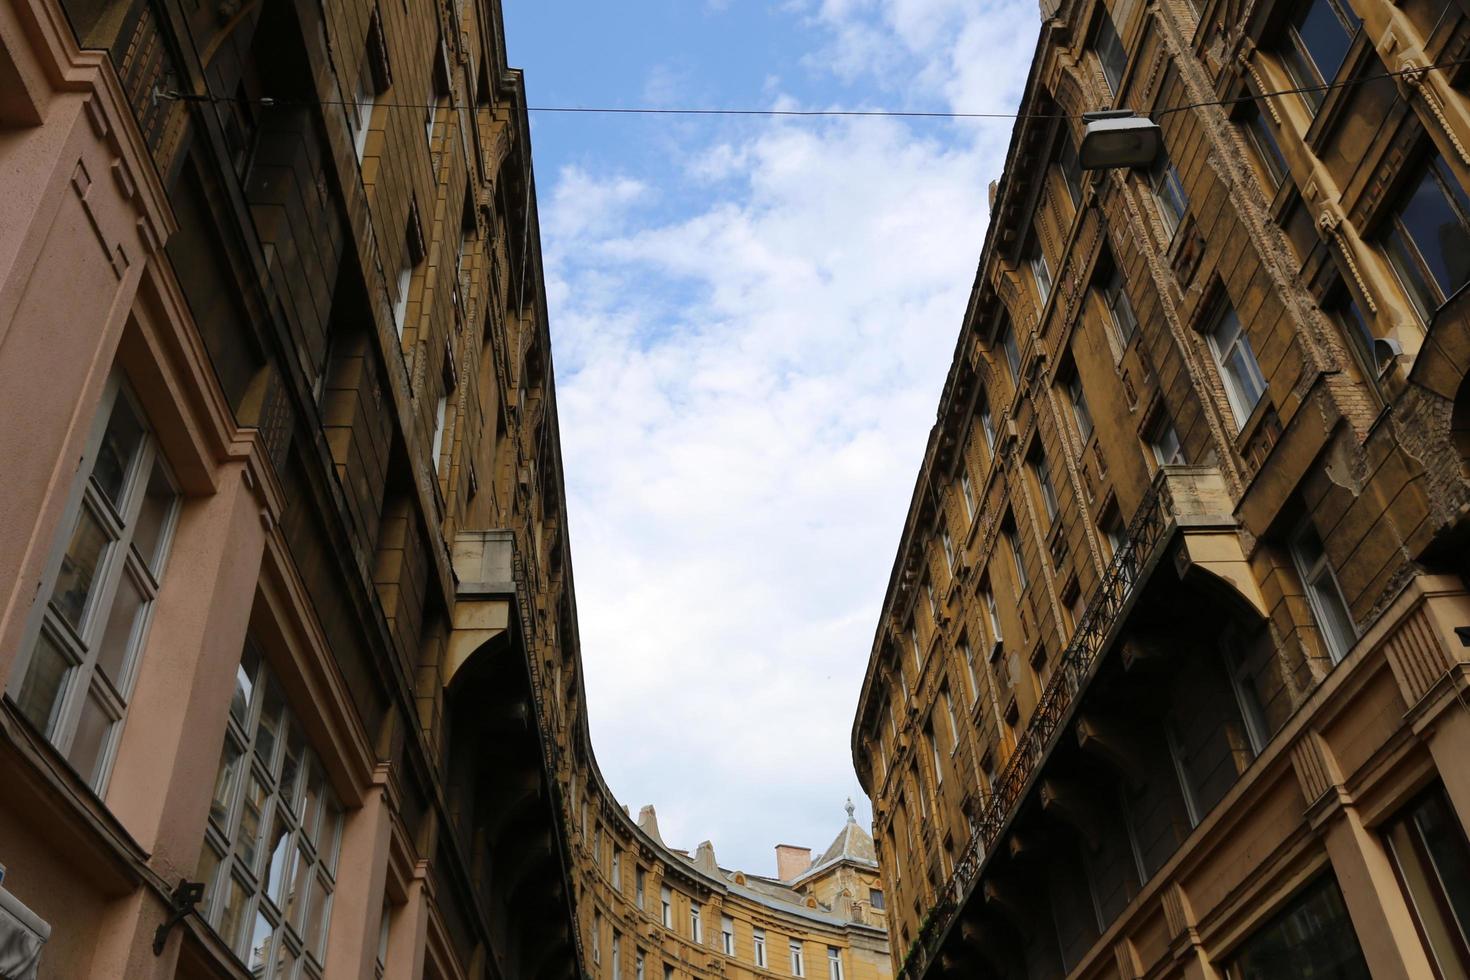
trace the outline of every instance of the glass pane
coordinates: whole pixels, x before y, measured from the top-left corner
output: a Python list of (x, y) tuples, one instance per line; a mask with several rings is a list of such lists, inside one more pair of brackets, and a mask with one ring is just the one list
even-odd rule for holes
[(290, 828), (281, 815), (281, 807), (276, 807), (270, 833), (264, 844), (263, 850), (268, 856), (263, 878), (266, 886), (266, 893), (275, 901), (280, 901), (289, 871), (288, 867), (291, 841)]
[(194, 877), (205, 884), (205, 897), (201, 905), (201, 909), (207, 909), (210, 901), (215, 891), (215, 881), (222, 858), (212, 845), (206, 840), (202, 847)]
[(210, 811), (210, 819), (221, 829), (227, 827), (229, 803), (242, 766), (243, 750), (235, 738), (227, 734), (216, 777)]
[(256, 738), (256, 752), (269, 768), (273, 768), (276, 747), (281, 733), (285, 705), (279, 686), (262, 678), (264, 689), (264, 703), (261, 711)]
[(1414, 815), (1416, 825), (1444, 890), (1462, 936), (1470, 936), (1470, 843), (1443, 795), (1436, 793), (1427, 799)]
[(324, 813), (320, 830), (318, 848), (322, 859), (331, 873), (335, 875), (338, 853), (338, 841), (342, 818), (342, 808), (329, 788), (325, 797)]
[(60, 646), (43, 631), (39, 637), (17, 698), (19, 710), (37, 729), (49, 736), (54, 716), (63, 694), (70, 665)]
[(313, 885), (306, 914), (305, 937), (305, 948), (321, 960), (325, 940), (328, 910), (329, 889), (324, 879), (318, 877)]
[(62, 562), (52, 596), (52, 604), (71, 625), (79, 630), (98, 571), (111, 542), (109, 534), (89, 508), (84, 504)]
[(1336, 881), (1330, 875), (1321, 879), (1284, 911), (1263, 926), (1243, 944), (1234, 965), (1240, 980), (1293, 980), (1304, 977), (1319, 977), (1337, 980), (1371, 980)]
[(121, 511), (121, 497), (143, 436), (143, 428), (124, 394), (119, 393), (114, 404), (92, 473), (92, 478), (117, 509)]
[(90, 785), (95, 785), (101, 762), (107, 748), (109, 736), (115, 721), (96, 691), (88, 691), (67, 760)]
[(235, 689), (232, 698), (230, 711), (233, 718), (243, 726), (247, 724), (248, 714), (252, 694), (255, 688), (259, 671), (260, 658), (258, 652), (253, 645), (247, 642), (240, 662), (237, 667)]
[(291, 808), (293, 812), (299, 813), (298, 805), (300, 798), (297, 788), (306, 749), (297, 725), (293, 723), (289, 728), (286, 748), (278, 788), (278, 792)]
[(324, 784), (324, 777), (319, 764), (312, 761), (309, 767), (302, 818), (302, 834), (313, 842), (317, 841), (317, 822), (325, 789)]
[(173, 511), (176, 494), (163, 470), (162, 461), (155, 461), (150, 474), (139, 514), (136, 519), (133, 542), (139, 553), (156, 576), (161, 568), (163, 555), (162, 540), (168, 521)]
[(275, 969), (272, 975), (273, 980), (290, 980), (298, 959), (296, 953), (291, 949), (283, 935), (278, 939), (275, 965)]
[(290, 879), (290, 888), (281, 901), (284, 916), (289, 923), (300, 932), (303, 911), (307, 904), (306, 898), (309, 890), (312, 877), (312, 865), (310, 857), (302, 845), (298, 845)]
[(246, 908), (248, 904), (248, 891), (237, 878), (231, 876), (230, 887), (220, 914), (219, 933), (222, 939), (233, 949), (238, 951), (242, 938)]
[(257, 871), (260, 852), (260, 836), (263, 813), (267, 798), (266, 790), (257, 777), (251, 774), (241, 810), (240, 821), (236, 841), (239, 856), (244, 866), (253, 874)]
[(1470, 279), (1470, 235), (1449, 201), (1431, 165), (1401, 210), (1401, 221), (1437, 284), (1442, 297), (1449, 295)]
[(1328, 0), (1312, 0), (1302, 10), (1295, 20), (1297, 32), (1316, 67), (1324, 80), (1330, 81), (1335, 77), (1345, 58), (1351, 42), (1351, 35), (1330, 5)]
[(247, 966), (255, 977), (262, 977), (269, 962), (270, 943), (272, 936), (272, 924), (262, 911), (258, 910), (256, 914), (246, 957)]
[(147, 601), (133, 576), (125, 573), (121, 578), (109, 613), (98, 650), (98, 666), (119, 693), (123, 692), (123, 682), (133, 642), (135, 628)]

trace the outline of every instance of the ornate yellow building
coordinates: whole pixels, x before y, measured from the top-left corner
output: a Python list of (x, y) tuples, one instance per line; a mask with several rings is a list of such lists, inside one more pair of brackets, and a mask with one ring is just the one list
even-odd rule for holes
[[(1456, 978), (1470, 975), (1470, 768), (1470, 545), (1470, 101), (1464, 96), (1470, 17), (1459, 3), (1430, 0), (1048, 0), (969, 304), (903, 530), (851, 735), (856, 770), (872, 797), (896, 965), (905, 977), (1083, 978)], [(1084, 111), (1124, 107), (1155, 119), (1164, 147), (1151, 167), (1084, 172), (1077, 166)]]

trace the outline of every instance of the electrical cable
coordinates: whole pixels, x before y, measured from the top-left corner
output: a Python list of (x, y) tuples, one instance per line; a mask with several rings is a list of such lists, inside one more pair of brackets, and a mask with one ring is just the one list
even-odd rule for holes
[[(1081, 118), (1087, 114), (1049, 113), (1016, 113), (907, 110), (773, 109), (694, 107), (527, 106), (526, 112), (556, 114), (663, 115), (822, 118), (877, 118), (1052, 120)], [(1158, 109), (1150, 115), (1156, 118), (1198, 108), (1227, 107), (1243, 103), (1315, 92), (1325, 92), (1380, 80), (1393, 79), (1435, 70), (1470, 65), (1470, 58), (1458, 58), (1426, 65), (1349, 78), (1339, 81), (1248, 94), (1228, 99), (1207, 100)], [(358, 106), (356, 102), (344, 100), (277, 99), (269, 97), (248, 99), (160, 90), (155, 90), (155, 97), (166, 100), (222, 104), (253, 104), (265, 107), (296, 106)], [(373, 101), (372, 108), (466, 111), (472, 107), (454, 105), (445, 107), (426, 104)]]

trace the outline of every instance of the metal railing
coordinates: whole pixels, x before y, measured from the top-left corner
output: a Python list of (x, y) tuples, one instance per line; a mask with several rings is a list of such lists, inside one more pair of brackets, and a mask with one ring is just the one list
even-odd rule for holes
[(1076, 630), (1036, 708), (980, 814), (971, 837), (950, 878), (922, 927), (912, 954), (905, 960), (903, 976), (913, 980), (923, 975), (985, 863), (985, 859), (1016, 810), (1039, 767), (1048, 756), (1059, 728), (1090, 679), (1122, 612), (1140, 584), (1140, 575), (1174, 525), (1174, 505), (1166, 472), (1161, 470), (1139, 507), (1127, 531), (1125, 544), (1115, 552), (1096, 591), (1091, 595)]

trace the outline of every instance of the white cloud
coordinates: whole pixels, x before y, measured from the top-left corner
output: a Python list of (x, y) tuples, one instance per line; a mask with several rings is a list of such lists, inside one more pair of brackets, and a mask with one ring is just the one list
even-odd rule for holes
[[(591, 726), (601, 768), (624, 803), (656, 802), (666, 840), (688, 848), (711, 836), (723, 862), (770, 873), (777, 841), (824, 847), (841, 826), (843, 797), (859, 794), (847, 747), (852, 715), (905, 509), (959, 327), (984, 231), (985, 184), (998, 173), (1008, 127), (948, 127), (869, 118), (827, 122), (778, 120), (682, 148), (675, 187), (585, 168), (564, 169), (544, 211), (565, 465)], [(918, 69), (933, 98), (1015, 102), (1029, 50), (1012, 50), (1037, 21), (1031, 0), (979, 9), (958, 0), (827, 0), (800, 8), (828, 42), (825, 55), (840, 72), (878, 71), (864, 56), (886, 49)], [(695, 190), (705, 205), (668, 207), (673, 196)], [(991, 71), (970, 70), (975, 58), (992, 58)]]

